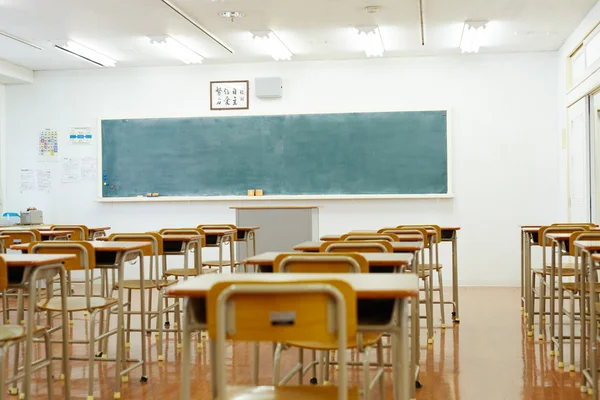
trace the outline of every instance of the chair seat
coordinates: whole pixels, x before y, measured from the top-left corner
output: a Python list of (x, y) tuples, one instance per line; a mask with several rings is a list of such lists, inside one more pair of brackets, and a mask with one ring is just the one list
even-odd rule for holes
[[(8, 341), (18, 340), (25, 337), (26, 333), (26, 327), (19, 325), (0, 325), (0, 343)], [(43, 332), (49, 328), (46, 326), (37, 326), (34, 330), (34, 335)]]
[[(185, 276), (185, 273), (186, 269), (184, 268), (175, 268), (173, 269), (169, 269), (165, 271), (164, 275), (167, 276), (174, 276), (181, 277)], [(196, 276), (197, 274), (195, 269), (190, 268), (188, 269), (187, 270), (187, 275), (190, 276)], [(218, 271), (207, 268), (203, 268), (202, 271), (203, 274), (210, 273), (217, 273)]]
[[(332, 340), (328, 342), (314, 341), (286, 341), (286, 343), (295, 347), (307, 349), (318, 350), (337, 350), (339, 346), (337, 340)], [(364, 333), (362, 340), (362, 345), (366, 347), (367, 346), (371, 346), (377, 343), (381, 337), (381, 333)], [(348, 343), (346, 347), (350, 349), (358, 347), (357, 335), (350, 337)]]
[[(201, 263), (205, 266), (218, 267), (219, 265), (219, 261), (217, 260), (212, 260), (208, 261), (204, 261)], [(222, 260), (222, 266), (229, 266), (231, 265), (230, 260)], [(241, 265), (241, 263), (240, 261), (236, 261), (235, 260), (234, 265)]]
[[(338, 397), (338, 386), (331, 386), (304, 385), (302, 386), (280, 386), (276, 387), (270, 386), (232, 386), (227, 388), (228, 399), (231, 400), (336, 400)], [(360, 396), (358, 388), (350, 388), (348, 391), (348, 400), (358, 400)]]
[[(152, 280), (145, 280), (144, 285), (145, 289), (151, 289), (160, 288), (172, 285), (179, 282), (174, 280), (158, 280), (160, 281)], [(126, 280), (122, 282), (122, 284), (125, 289), (136, 290), (140, 290), (141, 284), (141, 280)], [(121, 282), (117, 282), (116, 284), (117, 288), (121, 283)]]
[[(563, 283), (563, 289), (568, 291), (579, 292), (580, 290), (580, 283), (566, 282), (568, 283)], [(597, 283), (596, 286), (595, 291), (596, 293), (600, 293), (600, 283)], [(586, 283), (585, 288), (586, 286), (586, 291), (589, 291), (591, 286), (590, 287), (590, 283)]]
[[(67, 297), (67, 311), (71, 311), (74, 312), (87, 310), (87, 302), (85, 297)], [(40, 310), (54, 311), (62, 311), (61, 297), (51, 297), (53, 298), (40, 301), (37, 305)], [(91, 309), (99, 309), (108, 307), (118, 303), (118, 300), (113, 298), (91, 297), (90, 300), (90, 305)]]
[[(573, 276), (575, 275), (574, 264), (572, 263), (565, 263), (562, 267), (562, 275), (565, 276)], [(533, 269), (532, 268), (533, 273), (540, 275), (550, 276), (552, 273), (552, 267), (550, 266), (546, 266), (543, 271), (541, 268)], [(555, 275), (559, 275), (557, 271), (555, 271)]]
[[(429, 270), (430, 267), (428, 263), (424, 263), (426, 264), (418, 264), (419, 271), (420, 270)], [(442, 269), (444, 265), (440, 264), (433, 263), (432, 265), (432, 269), (436, 271), (438, 271)]]

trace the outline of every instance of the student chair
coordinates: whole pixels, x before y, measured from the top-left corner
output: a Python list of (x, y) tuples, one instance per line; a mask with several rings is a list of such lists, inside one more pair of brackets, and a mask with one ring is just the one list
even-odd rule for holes
[[(348, 375), (346, 359), (346, 343), (357, 336), (357, 324), (356, 295), (351, 286), (344, 282), (333, 280), (321, 281), (294, 283), (222, 283), (213, 286), (207, 297), (207, 317), (211, 351), (214, 367), (211, 375), (212, 391), (212, 399), (227, 400), (325, 399), (356, 400), (360, 397), (357, 388), (348, 389)], [(228, 387), (226, 381), (227, 376), (225, 354), (226, 341), (267, 342), (293, 342), (305, 340), (308, 336), (315, 345), (335, 348), (338, 352), (339, 369), (337, 386), (302, 385), (298, 386), (280, 386), (276, 380), (274, 386)], [(257, 377), (253, 376), (252, 381), (256, 383)]]
[(398, 242), (399, 238), (395, 234), (389, 233), (381, 234), (377, 233), (359, 232), (350, 232), (340, 237), (340, 241), (348, 241), (357, 240), (361, 241), (370, 240), (384, 240), (390, 242)]
[(362, 241), (355, 241), (333, 241), (325, 242), (320, 246), (319, 252), (327, 252), (325, 253), (333, 252), (340, 253), (338, 252), (347, 253), (351, 252), (364, 253), (393, 253), (393, 248), (389, 241), (384, 240)]
[[(163, 308), (164, 289), (169, 286), (177, 283), (177, 280), (171, 280), (161, 279), (161, 275), (159, 272), (159, 257), (164, 254), (163, 240), (162, 236), (155, 232), (148, 232), (146, 233), (113, 233), (108, 237), (108, 241), (148, 242), (152, 245), (151, 250), (144, 250), (143, 255), (150, 258), (149, 271), (144, 275), (149, 279), (144, 279), (144, 289), (148, 291), (147, 297), (148, 303), (145, 312), (147, 316), (147, 327), (146, 332), (155, 332), (158, 338), (158, 361), (164, 360), (162, 341), (164, 331), (177, 333), (178, 343), (181, 343), (180, 316), (180, 304), (177, 298), (170, 306), (167, 303)], [(132, 311), (132, 292), (141, 290), (141, 283), (140, 279), (132, 279), (120, 282), (116, 282), (112, 289), (113, 293), (122, 285), (127, 292), (126, 311), (123, 312), (127, 315), (126, 324), (126, 340), (125, 344), (126, 348), (130, 348), (130, 336), (132, 331), (138, 332), (142, 329), (131, 329), (131, 315), (141, 315), (140, 311)], [(175, 312), (175, 329), (167, 329), (170, 325), (168, 316), (170, 312)], [(153, 292), (157, 292), (158, 300), (157, 309), (153, 308)], [(151, 322), (152, 318), (156, 318), (156, 329), (152, 329)], [(163, 317), (166, 313), (167, 321), (163, 327)]]
[[(178, 278), (182, 278), (186, 281), (189, 276), (194, 276), (211, 271), (202, 269), (202, 247), (206, 246), (206, 241), (205, 232), (199, 228), (166, 228), (159, 231), (160, 235), (198, 235), (204, 237), (201, 241), (201, 246), (199, 247), (194, 243), (186, 241), (176, 242), (172, 245), (165, 244), (162, 259), (163, 278), (173, 277)], [(167, 256), (183, 256), (184, 260), (184, 268), (173, 268), (169, 269), (167, 265)], [(189, 254), (193, 252), (195, 260), (194, 264), (194, 268), (189, 268)]]
[[(369, 267), (365, 258), (357, 253), (284, 253), (277, 256), (274, 261), (273, 268), (275, 273), (369, 273)], [(275, 353), (274, 370), (274, 381), (276, 385), (285, 385), (294, 375), (298, 375), (300, 385), (306, 373), (312, 369), (315, 377), (315, 366), (320, 365), (320, 382), (328, 381), (329, 359), (329, 352), (338, 349), (339, 345), (336, 341), (318, 342), (304, 338), (299, 340), (286, 341), (285, 345), (299, 348), (299, 362), (282, 380), (280, 376), (281, 365), (280, 364), (281, 354), (284, 349), (284, 343), (278, 343)], [(363, 372), (364, 376), (363, 399), (369, 399), (371, 389), (378, 381), (380, 386), (380, 399), (385, 397), (383, 376), (384, 368), (382, 335), (378, 333), (363, 333), (358, 335), (348, 336), (347, 349), (358, 349), (363, 355)], [(372, 346), (377, 346), (377, 368), (374, 379), (370, 379), (370, 352)], [(303, 349), (313, 350), (313, 361), (305, 367), (303, 363)], [(320, 352), (319, 361), (315, 360), (316, 351)]]
[[(29, 254), (71, 254), (77, 257), (67, 260), (64, 265), (66, 271), (83, 270), (85, 275), (85, 297), (67, 296), (67, 312), (85, 312), (89, 313), (88, 322), (87, 339), (69, 340), (70, 344), (84, 344), (89, 347), (87, 357), (71, 357), (72, 360), (88, 360), (88, 400), (93, 399), (94, 361), (108, 361), (101, 352), (95, 355), (94, 348), (96, 343), (106, 339), (110, 336), (118, 333), (121, 327), (108, 331), (108, 326), (104, 327), (104, 320), (100, 318), (99, 335), (96, 334), (96, 318), (100, 312), (108, 312), (119, 303), (117, 299), (108, 297), (92, 297), (92, 289), (91, 272), (96, 266), (94, 249), (90, 243), (85, 241), (51, 241), (47, 242), (34, 242), (29, 245)], [(60, 297), (51, 297), (38, 301), (37, 310), (48, 312), (47, 320), (50, 324), (52, 320), (52, 312), (59, 312), (63, 310)], [(123, 352), (117, 345), (116, 357), (113, 361), (122, 362)], [(59, 329), (58, 327), (52, 327), (48, 330), (50, 334)]]
[[(222, 273), (223, 266), (230, 266), (232, 274), (235, 269), (240, 263), (235, 260), (234, 244), (238, 237), (235, 225), (225, 224), (201, 224), (196, 228), (204, 230), (206, 236), (210, 236), (210, 230), (235, 230), (232, 236), (228, 235), (220, 236), (214, 236), (214, 242), (207, 239), (205, 247), (210, 248), (218, 248), (219, 256), (219, 260), (203, 261), (203, 266), (206, 266), (210, 268), (217, 267), (219, 273)], [(230, 260), (223, 260), (223, 249), (225, 245), (230, 245)]]
[[(4, 400), (6, 392), (5, 386), (32, 374), (34, 372), (46, 367), (46, 380), (47, 386), (46, 395), (48, 400), (53, 400), (52, 349), (50, 337), (47, 326), (38, 326), (33, 329), (33, 337), (27, 338), (26, 327), (22, 325), (6, 325), (4, 324), (0, 326), (0, 400)], [(18, 373), (18, 362), (15, 362), (14, 368), (15, 372), (13, 376), (7, 379), (5, 377), (5, 359), (11, 346), (15, 346), (16, 358), (18, 361), (18, 347), (27, 340), (32, 340), (38, 338), (44, 340), (44, 357), (30, 364), (24, 364), (22, 372)], [(8, 286), (8, 270), (7, 265), (4, 259), (0, 257), (0, 291), (6, 291)], [(17, 394), (16, 388), (12, 388), (10, 394)], [(31, 388), (25, 388), (26, 391)]]

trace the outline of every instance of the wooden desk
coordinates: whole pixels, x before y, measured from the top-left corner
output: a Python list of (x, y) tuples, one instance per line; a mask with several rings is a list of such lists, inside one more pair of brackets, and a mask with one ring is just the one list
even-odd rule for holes
[[(60, 277), (62, 311), (61, 315), (62, 339), (62, 374), (64, 374), (64, 398), (70, 398), (70, 388), (71, 380), (69, 358), (69, 332), (70, 328), (68, 323), (67, 300), (68, 286), (63, 265), (64, 261), (75, 258), (75, 255), (35, 255), (13, 254), (4, 254), (0, 256), (7, 264), (9, 276), (9, 288), (15, 288), (21, 290), (28, 290), (29, 299), (36, 299), (37, 282), (55, 276), (57, 273)], [(33, 361), (33, 337), (36, 326), (34, 316), (33, 307), (32, 306), (27, 314), (25, 351), (23, 365), (31, 365)], [(31, 374), (26, 374), (23, 380), (21, 393), (25, 393), (26, 399), (31, 397)], [(24, 308), (19, 306), (17, 321), (22, 321), (24, 317)], [(14, 270), (20, 278), (18, 282), (10, 282), (10, 276)]]
[[(138, 266), (140, 273), (140, 304), (145, 305), (145, 291), (144, 260), (143, 251), (151, 251), (153, 245), (149, 242), (89, 241), (94, 248), (96, 260), (96, 268), (103, 268), (117, 270), (117, 281), (122, 283), (125, 279), (124, 274), (125, 263), (131, 261), (138, 259)], [(130, 363), (134, 363), (134, 365), (128, 365), (127, 369), (122, 370), (122, 362), (115, 362), (115, 395), (120, 395), (121, 376), (124, 376), (137, 367), (142, 367), (142, 377), (147, 377), (146, 368), (146, 328), (145, 307), (141, 307), (140, 311), (141, 329), (141, 348), (142, 356), (141, 360), (126, 360)], [(124, 290), (123, 285), (118, 285), (118, 312), (117, 327), (121, 330), (117, 334), (117, 354), (121, 354), (125, 358), (124, 317)], [(29, 248), (29, 244), (12, 245), (10, 249), (20, 250), (26, 252)], [(105, 349), (104, 353), (107, 353), (108, 339), (104, 344)], [(103, 293), (108, 292), (103, 287)]]
[[(166, 257), (169, 255), (183, 255), (184, 257), (183, 280), (188, 279), (189, 258), (189, 252), (193, 249), (195, 249), (194, 256), (194, 267), (196, 274), (200, 274), (202, 269), (202, 244), (204, 237), (203, 235), (183, 234), (177, 234), (165, 234), (161, 235), (163, 242), (164, 250), (162, 255), (163, 259), (163, 275), (168, 271), (167, 266), (167, 261)], [(171, 271), (180, 271), (177, 268)]]
[[(394, 253), (412, 253), (423, 249), (423, 242), (390, 242), (394, 250)], [(296, 251), (313, 252), (319, 252), (321, 245), (325, 242), (321, 241), (312, 241), (304, 242), (297, 245), (292, 248)]]
[(203, 229), (206, 237), (206, 247), (218, 247), (219, 251), (219, 259), (217, 263), (209, 261), (205, 263), (219, 267), (219, 273), (221, 273), (223, 265), (227, 265), (223, 261), (223, 245), (228, 242), (230, 246), (230, 261), (232, 272), (234, 271), (235, 265), (235, 257), (234, 246), (237, 229), (215, 229), (209, 228), (207, 229)]
[[(364, 256), (368, 263), (370, 268), (393, 267), (405, 267), (411, 264), (413, 259), (413, 255), (406, 253), (360, 253)], [(272, 267), (275, 259), (278, 255), (284, 252), (265, 252), (242, 261), (243, 264), (250, 264), (254, 265)]]
[(39, 230), (40, 233), (42, 238), (42, 241), (59, 240), (69, 240), (70, 235), (75, 231), (69, 230)]
[[(423, 240), (422, 235), (412, 234), (408, 234), (404, 235), (400, 235), (400, 242), (422, 242)], [(336, 235), (325, 235), (320, 238), (321, 241), (340, 241), (343, 234), (338, 234)], [(351, 231), (350, 233), (359, 235), (361, 234), (369, 234), (369, 235), (378, 233), (375, 231)]]
[(103, 237), (106, 236), (106, 231), (110, 230), (112, 228), (110, 227), (91, 227), (93, 228), (88, 228), (89, 236), (89, 240), (93, 240), (99, 237)]
[(214, 285), (222, 282), (239, 283), (254, 283), (291, 282), (300, 284), (317, 281), (330, 280), (340, 280), (348, 283), (353, 287), (356, 293), (357, 299), (385, 299), (396, 300), (397, 318), (392, 322), (392, 326), (359, 326), (360, 330), (369, 332), (385, 330), (393, 336), (393, 366), (394, 400), (404, 400), (409, 398), (410, 388), (410, 377), (408, 365), (408, 321), (407, 302), (409, 298), (418, 296), (418, 277), (413, 274), (307, 274), (283, 274), (217, 274), (205, 275), (191, 279), (173, 286), (166, 289), (168, 295), (187, 298), (184, 309), (181, 390), (181, 399), (190, 399), (190, 335), (192, 331), (206, 329), (206, 321), (197, 318), (206, 315), (206, 306), (205, 299), (209, 291)]
[(441, 242), (450, 242), (452, 250), (452, 282), (453, 294), (452, 301), (455, 307), (455, 311), (452, 316), (453, 322), (460, 323), (459, 304), (458, 277), (458, 232), (461, 228), (457, 226), (442, 226), (441, 229)]

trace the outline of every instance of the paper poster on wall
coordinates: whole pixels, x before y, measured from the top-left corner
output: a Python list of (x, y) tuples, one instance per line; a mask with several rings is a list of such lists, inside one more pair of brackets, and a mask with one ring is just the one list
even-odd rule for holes
[(76, 157), (72, 158), (63, 158), (62, 167), (62, 183), (77, 183), (81, 181), (81, 158)]
[(20, 169), (20, 192), (22, 193), (34, 191), (36, 186), (36, 174), (35, 170), (29, 169)]
[(82, 181), (95, 181), (97, 176), (97, 157), (82, 157), (81, 162), (81, 177)]
[(48, 193), (50, 193), (51, 189), (51, 181), (52, 183), (51, 175), (51, 171), (49, 170), (37, 170), (37, 190), (41, 192)]
[(55, 130), (49, 129), (45, 129), (40, 132), (39, 138), (38, 149), (38, 161), (46, 162), (51, 161), (55, 162), (59, 161), (58, 152), (58, 132)]
[(72, 144), (91, 144), (93, 141), (93, 135), (90, 127), (74, 127), (69, 129), (69, 142)]

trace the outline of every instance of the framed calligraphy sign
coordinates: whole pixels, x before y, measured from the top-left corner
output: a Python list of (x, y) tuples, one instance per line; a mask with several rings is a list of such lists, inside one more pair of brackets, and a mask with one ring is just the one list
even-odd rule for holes
[(249, 81), (245, 80), (246, 81), (210, 81), (210, 94), (211, 110), (249, 109)]

